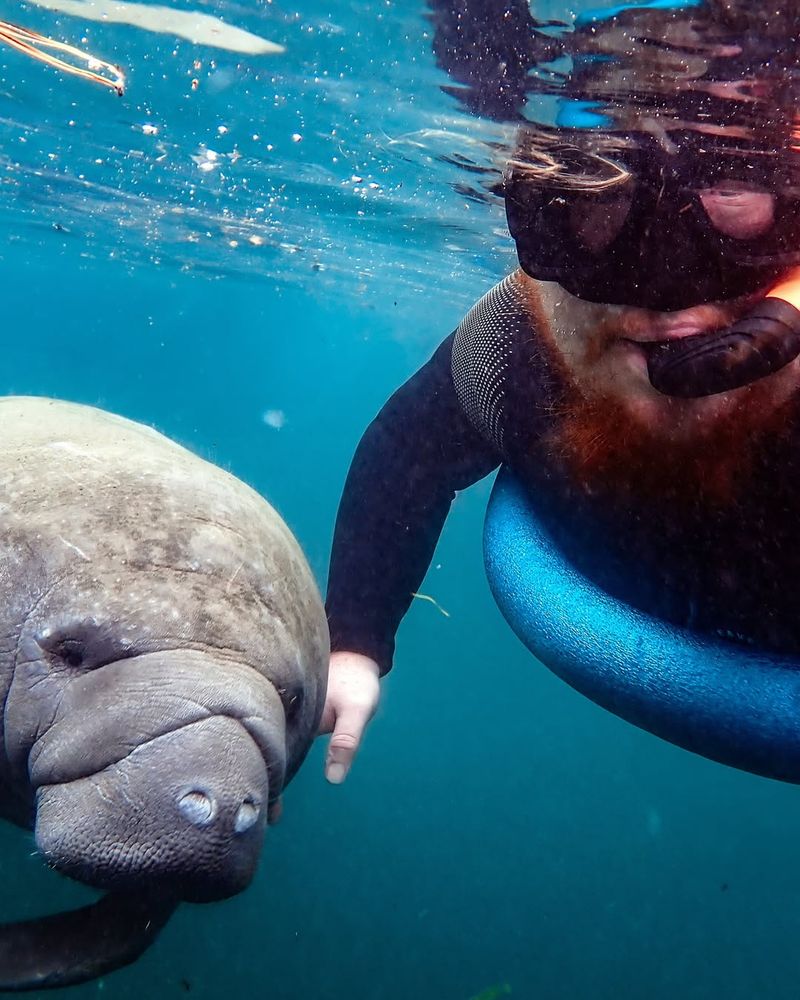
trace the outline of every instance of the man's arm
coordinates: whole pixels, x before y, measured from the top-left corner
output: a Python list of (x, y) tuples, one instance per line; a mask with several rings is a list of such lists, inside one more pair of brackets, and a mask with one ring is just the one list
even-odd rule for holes
[(457, 398), (451, 374), (452, 336), (441, 345), (431, 360), (392, 396), (364, 434), (353, 459), (338, 512), (330, 568), (327, 605), (333, 651), (348, 650), (370, 656), (386, 674), (392, 663), (395, 633), (428, 568), (455, 493), (484, 477), (500, 464), (501, 457), (470, 423)]
[(329, 577), (327, 606), (332, 644), (328, 690), (320, 733), (332, 733), (326, 761), (326, 775), (333, 783), (344, 781), (366, 726), (376, 709), (379, 692), (378, 678), (391, 667), (396, 630), (428, 568), (455, 492), (481, 479), (501, 462), (500, 454), (472, 426), (459, 403), (451, 375), (452, 335), (441, 346), (430, 361), (393, 395), (364, 434), (351, 464), (337, 518)]

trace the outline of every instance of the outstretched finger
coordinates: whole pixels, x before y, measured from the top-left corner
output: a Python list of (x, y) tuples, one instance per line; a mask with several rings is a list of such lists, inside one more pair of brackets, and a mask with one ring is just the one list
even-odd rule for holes
[(337, 717), (332, 735), (328, 745), (325, 768), (325, 775), (328, 781), (338, 785), (344, 781), (351, 767), (355, 755), (359, 748), (365, 727), (371, 715), (367, 709), (351, 708)]

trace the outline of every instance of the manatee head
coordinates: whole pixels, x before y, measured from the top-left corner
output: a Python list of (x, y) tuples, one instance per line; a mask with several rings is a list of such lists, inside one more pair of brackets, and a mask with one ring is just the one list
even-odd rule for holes
[(9, 431), (0, 466), (0, 603), (4, 641), (0, 653), (0, 813), (34, 827), (37, 848), (52, 867), (99, 889), (193, 901), (221, 899), (246, 888), (256, 868), (270, 808), (302, 761), (316, 731), (324, 697), (328, 636), (321, 602), (307, 565), (288, 529), (263, 499), (236, 479), (149, 430), (97, 410), (41, 400), (0, 400), (0, 423)]

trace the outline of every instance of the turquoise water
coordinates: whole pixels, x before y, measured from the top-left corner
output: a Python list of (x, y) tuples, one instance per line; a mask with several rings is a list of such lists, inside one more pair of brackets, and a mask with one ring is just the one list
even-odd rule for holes
[[(455, 195), (443, 150), (469, 155), (476, 129), (440, 94), (421, 10), (414, 4), (334, 5), (298, 14), (275, 3), (256, 13), (233, 6), (214, 8), (287, 44), (287, 54), (259, 73), (225, 58), (191, 91), (193, 62), (209, 54), (125, 27), (91, 27), (91, 46), (132, 66), (130, 93), (120, 101), (79, 81), (67, 81), (3, 52), (3, 392), (50, 395), (90, 403), (145, 421), (223, 465), (268, 496), (295, 531), (323, 585), (335, 509), (349, 459), (361, 431), (394, 386), (411, 374), (512, 260), (498, 211)], [(797, 789), (728, 770), (660, 742), (582, 700), (533, 661), (503, 623), (488, 593), (481, 565), (480, 529), (489, 483), (459, 497), (424, 588), (450, 615), (419, 601), (401, 630), (396, 667), (356, 768), (343, 788), (323, 782), (321, 742), (286, 794), (284, 820), (270, 831), (258, 880), (244, 895), (223, 904), (181, 908), (153, 949), (131, 968), (72, 992), (85, 997), (255, 996), (325, 1000), (465, 1000), (507, 983), (514, 998), (795, 998), (800, 924), (799, 802)], [(3, 919), (31, 916), (88, 898), (90, 894), (44, 870), (26, 833), (0, 830)], [(241, 147), (243, 160), (203, 174), (192, 159), (202, 143)], [(24, 23), (79, 39), (71, 20), (29, 10)], [(353, 176), (377, 178), (382, 194), (353, 194)], [(308, 84), (326, 68), (332, 76), (321, 102)], [(206, 81), (224, 70), (238, 82), (210, 92)], [(249, 135), (273, 133), (275, 156)], [(141, 122), (157, 122), (159, 136), (143, 135)], [(144, 139), (163, 139), (164, 155)]]

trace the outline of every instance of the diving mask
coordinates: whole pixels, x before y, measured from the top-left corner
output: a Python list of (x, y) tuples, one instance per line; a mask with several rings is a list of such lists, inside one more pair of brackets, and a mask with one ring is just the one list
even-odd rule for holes
[(669, 153), (648, 138), (620, 151), (618, 164), (597, 156), (596, 162), (612, 166), (616, 175), (583, 185), (552, 182), (516, 159), (505, 173), (504, 188), (508, 223), (523, 271), (540, 280), (555, 281), (572, 294), (589, 301), (633, 306), (660, 311), (676, 311), (706, 302), (726, 300), (774, 288), (752, 313), (731, 328), (652, 346), (649, 361), (650, 380), (659, 391), (688, 398), (731, 390), (775, 372), (800, 354), (800, 292), (775, 293), (775, 286), (800, 264), (800, 176), (793, 152), (778, 154), (749, 146), (713, 145), (707, 136), (695, 133)]

